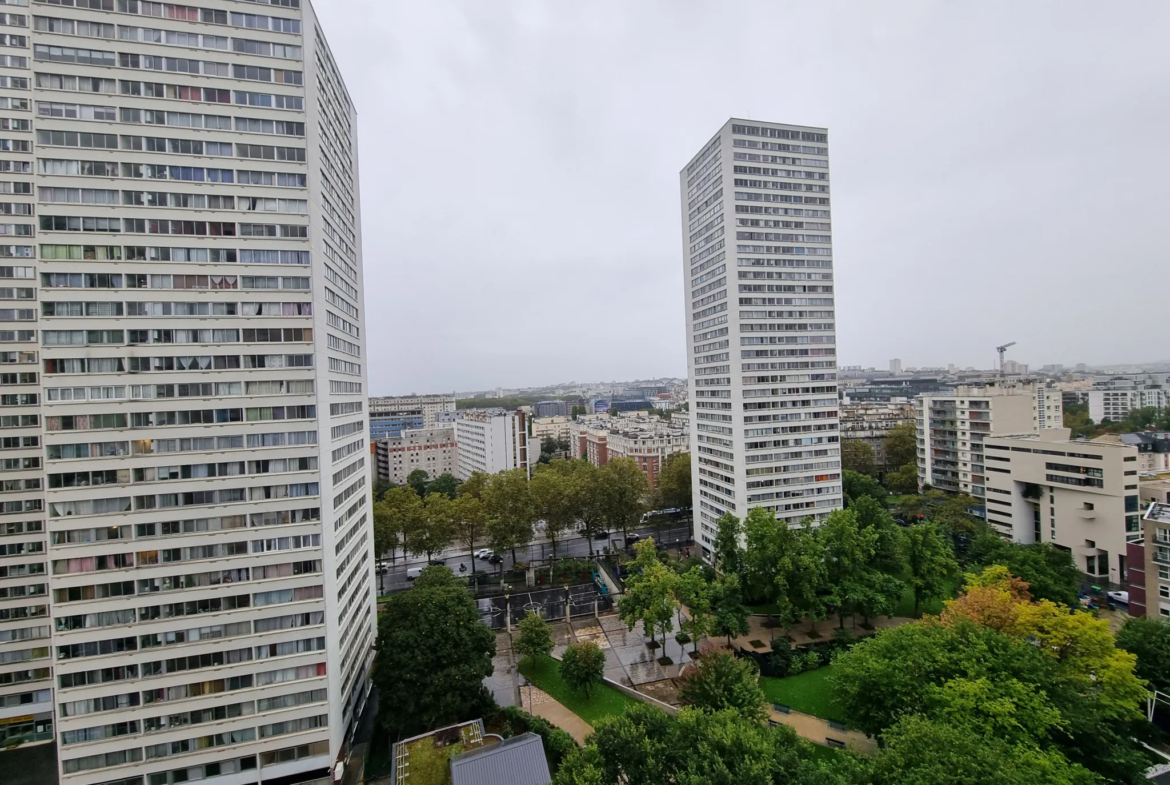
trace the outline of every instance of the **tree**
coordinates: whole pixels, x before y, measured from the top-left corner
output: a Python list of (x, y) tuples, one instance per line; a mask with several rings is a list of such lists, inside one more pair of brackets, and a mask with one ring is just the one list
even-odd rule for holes
[(428, 483), (426, 487), (426, 494), (436, 493), (441, 494), (452, 500), (456, 498), (459, 486), (459, 482), (455, 476), (449, 472), (445, 472)]
[(407, 485), (415, 490), (416, 494), (421, 498), (426, 497), (429, 475), (425, 470), (417, 469), (410, 472), (407, 478)]
[(750, 603), (771, 603), (779, 606), (779, 615), (786, 628), (793, 620), (791, 602), (788, 594), (789, 580), (793, 567), (792, 560), (796, 551), (796, 535), (785, 522), (777, 520), (772, 511), (758, 507), (750, 510), (743, 523), (745, 546), (740, 556), (744, 593)]
[(590, 686), (602, 682), (605, 668), (605, 654), (593, 640), (569, 644), (562, 656), (560, 671), (562, 677), (571, 689), (584, 689), (587, 698), (590, 698)]
[(530, 543), (533, 537), (533, 526), (536, 517), (526, 469), (518, 468), (499, 473), (491, 477), (484, 491), (484, 500), (489, 519), (488, 530), (491, 546), (497, 550), (511, 550), (513, 563), (517, 562), (515, 548)]
[(709, 653), (696, 662), (691, 663), (682, 675), (679, 696), (682, 703), (700, 710), (712, 712), (731, 709), (748, 719), (763, 722), (769, 715), (766, 698), (758, 683), (759, 672), (753, 660), (749, 658), (738, 659), (729, 652), (717, 651)]
[(846, 469), (843, 473), (843, 491), (846, 498), (846, 507), (851, 506), (854, 501), (864, 496), (869, 496), (883, 504), (889, 495), (885, 488), (873, 477)]
[(375, 541), (375, 546), (379, 551), (379, 558), (387, 552), (380, 548), (387, 548), (393, 562), (395, 547), (402, 547), (405, 554), (409, 549), (408, 542), (423, 525), (423, 506), (420, 497), (410, 487), (402, 486), (389, 489), (374, 510), (375, 535), (377, 539), (379, 531), (379, 514), (381, 518), (381, 542)]
[(746, 718), (731, 709), (712, 713), (684, 707), (675, 719), (650, 706), (637, 702), (620, 715), (598, 721), (586, 747), (569, 755), (553, 780), (554, 785), (601, 785), (612, 782), (627, 785), (781, 785), (843, 785), (865, 781), (862, 774), (868, 765), (862, 758), (839, 756), (824, 762), (815, 761), (812, 745), (799, 739), (790, 727), (781, 725), (773, 727)]
[(676, 588), (676, 596), (680, 604), (687, 607), (688, 617), (679, 619), (679, 627), (682, 632), (689, 636), (693, 646), (692, 652), (697, 654), (700, 639), (709, 633), (711, 625), (711, 607), (710, 588), (701, 566), (695, 566), (679, 576)]
[(885, 475), (886, 485), (893, 494), (912, 494), (918, 491), (918, 472), (916, 463), (907, 463)]
[(742, 543), (742, 529), (740, 519), (730, 513), (725, 513), (719, 520), (717, 524), (717, 531), (714, 546), (714, 565), (721, 573), (738, 575), (742, 573), (744, 553)]
[(918, 616), (922, 600), (942, 596), (946, 586), (946, 580), (955, 574), (958, 568), (951, 546), (939, 532), (937, 527), (931, 522), (923, 522), (907, 529), (905, 533), (905, 550), (910, 581), (914, 594), (914, 616)]
[(622, 530), (624, 538), (628, 538), (630, 531), (636, 527), (646, 507), (644, 502), (650, 490), (646, 476), (631, 458), (616, 458), (608, 461), (599, 471), (601, 482), (603, 509), (607, 523), (612, 530)]
[(372, 493), (373, 501), (377, 502), (381, 501), (384, 495), (390, 488), (394, 487), (392, 483), (387, 479), (379, 477), (374, 482)]
[(856, 515), (859, 527), (863, 530), (873, 530), (876, 536), (871, 566), (883, 573), (896, 576), (902, 573), (904, 562), (902, 547), (902, 532), (885, 505), (868, 496), (863, 496), (855, 501), (850, 508)]
[(619, 616), (631, 631), (638, 621), (642, 621), (645, 629), (649, 630), (652, 644), (654, 643), (656, 631), (661, 631), (664, 637), (672, 628), (672, 620), (676, 607), (675, 593), (679, 579), (678, 574), (667, 568), (657, 557), (657, 549), (651, 537), (639, 542), (636, 547), (637, 557), (630, 567), (630, 572), (625, 583), (625, 591), (618, 602)]
[(1069, 763), (1059, 752), (1046, 752), (1029, 745), (1014, 745), (998, 738), (970, 733), (967, 729), (932, 721), (922, 717), (906, 717), (884, 735), (888, 747), (875, 758), (872, 785), (924, 785), (938, 783), (959, 785), (1097, 785), (1101, 779), (1079, 765)]
[(657, 477), (656, 484), (656, 505), (658, 509), (690, 509), (692, 504), (691, 452), (676, 452), (667, 456)]
[(862, 597), (873, 582), (870, 574), (877, 572), (870, 566), (876, 548), (877, 531), (872, 528), (863, 529), (859, 526), (856, 513), (852, 510), (838, 510), (830, 514), (814, 533), (821, 548), (829, 596), (838, 614), (840, 627), (844, 628), (844, 615), (856, 610)]
[(977, 537), (972, 544), (968, 557), (972, 565), (982, 567), (998, 564), (1003, 566), (1028, 584), (1030, 594), (1037, 599), (1047, 599), (1066, 606), (1076, 606), (1082, 576), (1070, 553), (1057, 548), (1049, 543), (1037, 543), (1023, 544), (1005, 541), (997, 534), (988, 532)]
[(796, 547), (791, 563), (791, 569), (786, 580), (795, 618), (808, 618), (812, 623), (809, 636), (816, 636), (816, 623), (827, 618), (828, 603), (831, 598), (831, 590), (823, 548), (812, 520), (808, 518), (803, 524), (801, 529), (797, 530)]
[(594, 556), (593, 543), (594, 539), (603, 529), (605, 519), (602, 480), (599, 470), (587, 461), (579, 459), (570, 461), (575, 467), (572, 474), (573, 479), (568, 488), (576, 518), (579, 522), (579, 531), (587, 541), (590, 558)]
[(884, 438), (883, 446), (886, 457), (886, 465), (889, 470), (897, 470), (905, 466), (913, 466), (915, 477), (917, 472), (917, 435), (915, 423), (911, 422), (900, 423), (889, 430)]
[(442, 494), (429, 494), (424, 501), (422, 513), (416, 527), (407, 533), (406, 546), (409, 551), (417, 555), (425, 555), (428, 561), (437, 553), (450, 546), (454, 538), (455, 532), (452, 501)]
[(1151, 688), (1164, 693), (1170, 693), (1170, 622), (1163, 618), (1146, 616), (1128, 618), (1117, 635), (1116, 640), (1118, 646), (1136, 656), (1136, 674), (1149, 682)]
[(495, 634), (481, 622), (476, 602), (464, 588), (456, 586), (423, 586), (389, 597), (380, 616), (373, 680), (383, 695), (394, 696), (394, 700), (384, 702), (381, 717), (384, 727), (394, 736), (409, 736), (430, 729), (483, 716), (495, 704), (482, 681), (492, 673), (492, 659), (495, 653)]
[(451, 569), (443, 565), (428, 565), (421, 570), (412, 587), (415, 590), (434, 588), (454, 587), (461, 588), (461, 584)]
[(474, 495), (458, 495), (451, 506), (451, 516), (453, 531), (453, 536), (459, 543), (467, 548), (473, 576), (476, 574), (476, 567), (475, 548), (485, 535), (487, 528), (487, 514), (482, 501)]
[(546, 465), (537, 467), (529, 485), (535, 514), (545, 521), (545, 533), (552, 547), (552, 558), (556, 559), (556, 548), (562, 534), (570, 531), (576, 524), (577, 505), (572, 492), (571, 485), (574, 481), (575, 463), (562, 460), (556, 460)]
[(725, 636), (730, 648), (732, 638), (748, 634), (750, 630), (747, 608), (743, 605), (739, 577), (734, 574), (723, 574), (711, 585), (710, 594), (711, 617), (710, 622), (710, 633), (714, 635)]
[(554, 645), (550, 627), (543, 617), (530, 610), (525, 617), (518, 623), (518, 635), (513, 644), (514, 650), (523, 658), (530, 657), (534, 659), (548, 655), (552, 652)]
[(875, 476), (875, 458), (873, 448), (867, 443), (859, 439), (842, 438), (841, 443), (842, 469), (851, 471), (870, 476)]
[(580, 417), (586, 415), (586, 410), (585, 406), (581, 405), (573, 405), (571, 408), (571, 417), (574, 422)]

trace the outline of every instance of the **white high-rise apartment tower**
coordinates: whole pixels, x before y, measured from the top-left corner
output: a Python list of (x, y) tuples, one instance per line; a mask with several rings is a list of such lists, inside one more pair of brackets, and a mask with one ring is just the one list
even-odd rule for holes
[(693, 481), (696, 538), (709, 556), (718, 519), (727, 511), (742, 518), (751, 507), (767, 507), (792, 525), (809, 516), (819, 518), (842, 506), (827, 138), (827, 129), (730, 119), (680, 173), (686, 298), (689, 392), (692, 403), (691, 442), (696, 459)]
[(375, 627), (362, 315), (362, 275), (355, 111), (308, 0), (200, 0), (194, 5), (120, 0), (0, 0), (0, 235), (0, 382), (0, 745), (55, 741), (63, 784), (163, 785), (196, 780), (212, 783), (302, 782), (328, 776), (364, 701)]

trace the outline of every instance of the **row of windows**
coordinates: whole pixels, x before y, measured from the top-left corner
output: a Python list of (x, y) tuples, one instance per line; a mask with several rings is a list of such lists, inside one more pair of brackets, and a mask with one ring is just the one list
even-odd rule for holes
[(310, 265), (310, 251), (243, 249), (120, 246), (42, 244), (39, 249), (41, 258), (48, 260), (91, 260), (220, 263)]
[(303, 276), (255, 276), (180, 274), (64, 273), (41, 273), (41, 286), (48, 288), (76, 288), (117, 289), (126, 288), (168, 290), (282, 290), (307, 291), (310, 287), (310, 278)]
[(255, 237), (304, 239), (308, 237), (308, 225), (295, 225), (175, 220), (64, 216), (41, 216), (39, 220), (41, 231), (124, 233), (201, 236), (222, 237)]
[[(240, 158), (300, 162), (306, 161), (306, 148), (235, 143), (234, 148), (231, 142), (146, 136), (138, 136), (59, 130), (37, 130), (37, 145), (113, 150), (117, 149), (156, 153), (229, 157), (233, 156)], [(27, 143), (20, 151), (29, 152)]]
[(170, 302), (108, 301), (93, 302), (73, 301), (42, 301), (43, 316), (63, 316), (113, 317), (117, 316), (148, 317), (170, 316), (181, 317), (233, 316), (301, 316), (312, 315), (311, 303)]
[(38, 172), (42, 174), (64, 175), (182, 181), (187, 182), (210, 182), (232, 184), (303, 188), (308, 184), (306, 174), (244, 170), (239, 170), (157, 164), (126, 163), (38, 158)]

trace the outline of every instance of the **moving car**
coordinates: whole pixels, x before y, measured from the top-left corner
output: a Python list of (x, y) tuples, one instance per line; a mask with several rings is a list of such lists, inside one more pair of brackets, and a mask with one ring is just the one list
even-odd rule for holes
[(607, 539), (610, 535), (610, 531), (603, 531), (596, 532), (593, 537), (596, 541), (597, 540)]
[(488, 562), (493, 565), (503, 563), (503, 557), (499, 555), (492, 553), (487, 559)]
[(421, 573), (423, 569), (422, 567), (411, 567), (407, 569), (406, 576), (407, 581), (412, 581), (416, 579)]
[(475, 552), (474, 556), (478, 559), (485, 559), (489, 557), (493, 552), (487, 548), (483, 548)]

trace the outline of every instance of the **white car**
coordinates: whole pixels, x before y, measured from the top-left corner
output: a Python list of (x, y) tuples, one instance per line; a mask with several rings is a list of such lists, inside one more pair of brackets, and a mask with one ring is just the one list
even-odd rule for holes
[(492, 554), (492, 550), (484, 548), (475, 552), (474, 556), (478, 559), (485, 559), (489, 558)]
[(1106, 593), (1110, 600), (1117, 603), (1127, 605), (1129, 604), (1129, 595), (1128, 591), (1110, 591)]

